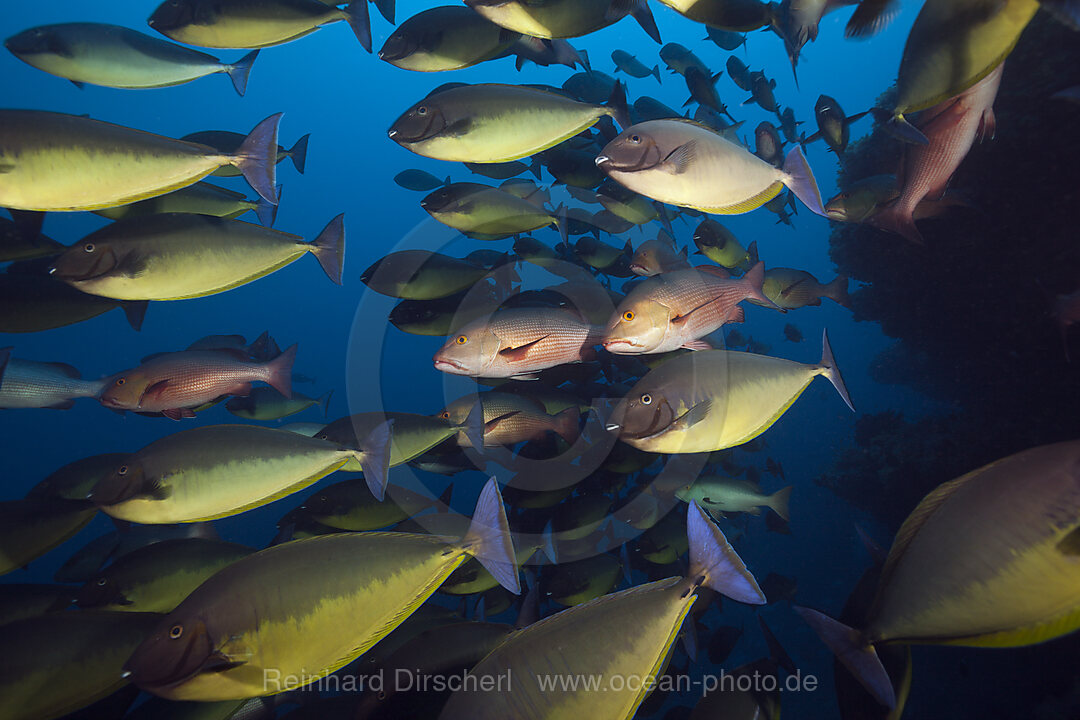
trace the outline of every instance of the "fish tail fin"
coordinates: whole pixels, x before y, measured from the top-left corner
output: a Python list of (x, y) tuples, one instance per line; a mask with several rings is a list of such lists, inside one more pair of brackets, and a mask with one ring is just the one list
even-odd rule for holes
[(741, 281), (744, 285), (747, 298), (758, 302), (765, 306), (777, 309), (783, 312), (787, 312), (764, 294), (763, 285), (765, 278), (765, 273), (764, 262), (759, 260), (746, 272)]
[(306, 158), (310, 134), (308, 133), (299, 138), (293, 146), (288, 151), (289, 156), (295, 168), (300, 174), (304, 174), (306, 165)]
[(561, 411), (553, 416), (552, 429), (557, 435), (571, 445), (577, 440), (579, 433), (579, 423), (580, 413), (577, 407), (570, 407)]
[(657, 44), (662, 44), (661, 37), (653, 16), (646, 0), (637, 0), (633, 5), (629, 13)]
[(621, 81), (617, 81), (606, 104), (608, 110), (608, 114), (614, 119), (623, 130), (630, 126), (630, 116), (625, 91), (625, 87)]
[(823, 331), (823, 347), (822, 356), (820, 364), (824, 374), (833, 385), (847, 406), (855, 413), (855, 409), (835, 360), (828, 338), (827, 329)]
[(540, 158), (534, 155), (531, 159), (528, 169), (531, 174), (533, 174), (537, 181), (541, 181), (542, 177), (541, 173), (542, 165)]
[(271, 202), (260, 196), (256, 204), (255, 211), (257, 217), (261, 225), (268, 228), (272, 227), (276, 220), (276, 216), (281, 196), (282, 186), (278, 185), (275, 190), (275, 195), (278, 202)]
[(485, 427), (482, 403), (478, 398), (460, 426), (471, 446), (478, 449), (483, 448), (483, 439)]
[(831, 299), (838, 304), (845, 308), (850, 309), (850, 299), (848, 291), (848, 277), (844, 275), (838, 275), (834, 280), (825, 285), (823, 295)]
[(768, 656), (779, 666), (790, 674), (794, 675), (797, 671), (797, 667), (794, 662), (766, 623), (763, 616), (759, 614), (758, 617), (759, 624), (768, 649)]
[(354, 452), (354, 457), (361, 465), (366, 483), (375, 498), (381, 502), (385, 495), (391, 451), (393, 419), (381, 423), (364, 438)]
[(789, 503), (792, 490), (792, 486), (787, 486), (769, 496), (769, 506), (779, 517), (785, 521), (790, 521), (789, 508)]
[(870, 224), (880, 229), (900, 235), (912, 243), (925, 246), (925, 242), (915, 223), (912, 210), (897, 200), (874, 213), (868, 220)]
[(341, 286), (344, 261), (345, 237), (343, 218), (343, 212), (331, 220), (317, 237), (310, 244), (311, 251), (316, 257), (325, 273), (335, 283)]
[(690, 553), (690, 578), (704, 578), (699, 582), (734, 600), (748, 604), (761, 605), (766, 603), (766, 599), (756, 580), (728, 542), (723, 533), (698, 505), (695, 501), (691, 501), (688, 511), (687, 528)]
[(329, 404), (333, 394), (333, 390), (329, 390), (320, 397), (318, 404), (322, 409), (324, 417), (328, 417), (328, 412)]
[(652, 68), (651, 74), (658, 80), (658, 84), (662, 84), (662, 78), (658, 64)]
[(269, 202), (277, 204), (276, 186), (276, 171), (278, 126), (283, 113), (277, 113), (261, 121), (245, 139), (235, 154), (231, 156), (230, 163), (236, 167), (255, 191)]
[(291, 381), (292, 377), (292, 370), (297, 351), (298, 345), (293, 344), (266, 365), (269, 372), (267, 383), (285, 397), (291, 399), (292, 395)]
[(235, 63), (226, 66), (226, 71), (238, 95), (244, 96), (249, 77), (253, 64), (257, 57), (260, 51), (256, 49), (246, 55)]
[(372, 42), (369, 13), (367, 5), (368, 0), (352, 0), (342, 11), (346, 20), (363, 48), (368, 52), (372, 53)]
[(896, 707), (896, 698), (892, 683), (872, 644), (864, 634), (833, 619), (823, 613), (806, 607), (797, 606), (793, 609), (801, 616), (842, 664), (851, 672), (874, 698), (883, 705), (889, 708)]
[(753, 240), (747, 249), (748, 263), (752, 266), (757, 264), (760, 259), (756, 240)]
[[(904, 143), (922, 145), (928, 145), (929, 141), (925, 134), (909, 122), (902, 113), (895, 113), (886, 120), (884, 124), (884, 129), (890, 134)], [(884, 113), (871, 109), (876, 118), (881, 118)]]
[(506, 515), (497, 482), (494, 478), (490, 478), (482, 490), (476, 506), (470, 526), (463, 542), (469, 553), (481, 563), (503, 587), (515, 594), (520, 594), (520, 587), (517, 562)]
[(568, 244), (569, 233), (568, 228), (568, 210), (564, 204), (560, 204), (554, 211), (554, 223), (560, 236), (561, 243), (565, 246)]
[(149, 302), (144, 300), (142, 301), (126, 301), (122, 303), (121, 307), (130, 326), (136, 331), (140, 331), (143, 323)]
[(395, 24), (396, 4), (395, 0), (372, 0), (382, 16), (391, 24)]
[(803, 154), (801, 147), (797, 145), (786, 154), (783, 166), (783, 172), (787, 174), (785, 185), (793, 192), (800, 201), (814, 213), (823, 217), (827, 217), (822, 202), (821, 195), (811, 168)]

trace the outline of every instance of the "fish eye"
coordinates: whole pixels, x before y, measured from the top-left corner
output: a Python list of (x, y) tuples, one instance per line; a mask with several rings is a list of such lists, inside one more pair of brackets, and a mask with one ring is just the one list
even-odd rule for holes
[(630, 136), (629, 141), (634, 144), (640, 144), (641, 140), (640, 136), (635, 134)]
[(456, 338), (455, 342), (460, 345), (467, 343), (468, 339), (466, 335), (460, 335)]
[(127, 465), (123, 465), (125, 466), (120, 466), (117, 471), (118, 474), (122, 476), (127, 474), (127, 473), (129, 469)]
[(651, 395), (647, 393), (641, 395), (640, 400), (643, 405), (650, 405), (653, 399)]
[(96, 584), (100, 587), (104, 587), (107, 583), (107, 579), (103, 577), (98, 579)]
[(126, 379), (122, 377), (116, 380), (115, 384), (118, 386), (122, 386), (126, 383)]
[(416, 111), (418, 115), (419, 115), (423, 116), (427, 114), (427, 110), (426, 106), (419, 106)]
[(449, 419), (450, 415), (448, 411), (444, 410), (439, 414), (439, 418), (444, 419)]
[(183, 625), (177, 624), (172, 627), (169, 632), (169, 637), (172, 639), (179, 639), (183, 634)]
[(634, 319), (635, 315), (633, 311), (628, 310), (623, 313), (622, 318), (623, 320), (628, 322)]
[(96, 247), (93, 243), (86, 243), (84, 246), (84, 251), (88, 253), (92, 253), (95, 251)]

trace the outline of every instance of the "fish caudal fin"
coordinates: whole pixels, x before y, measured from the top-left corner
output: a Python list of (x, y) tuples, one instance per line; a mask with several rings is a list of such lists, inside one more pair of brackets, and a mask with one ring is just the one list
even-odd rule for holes
[(395, 24), (396, 4), (395, 0), (372, 0), (382, 16), (391, 24)]
[(346, 20), (363, 48), (368, 52), (372, 53), (372, 42), (369, 13), (367, 5), (368, 0), (352, 0), (342, 11)]
[(276, 220), (276, 216), (281, 196), (281, 186), (279, 185), (275, 190), (275, 195), (278, 202), (271, 202), (260, 196), (255, 208), (255, 212), (260, 224), (267, 228), (272, 227)]
[(300, 174), (304, 174), (306, 165), (306, 158), (310, 134), (302, 135), (288, 152), (289, 156), (295, 168)]
[[(909, 122), (902, 113), (896, 113), (886, 120), (884, 127), (887, 132), (903, 142), (912, 144), (923, 145), (928, 145), (929, 141), (925, 134)], [(870, 112), (874, 114), (876, 118), (880, 118), (882, 114), (872, 109)]]
[(292, 371), (298, 346), (294, 344), (281, 353), (267, 364), (269, 375), (267, 383), (285, 397), (291, 399), (292, 395)]
[(278, 126), (283, 113), (277, 113), (265, 119), (256, 126), (246, 138), (236, 152), (230, 159), (230, 163), (236, 167), (255, 191), (270, 203), (277, 203), (276, 186), (276, 170)]
[(823, 348), (820, 366), (824, 374), (833, 385), (847, 406), (854, 412), (856, 412), (834, 357), (827, 335), (827, 330), (823, 330)]
[(569, 444), (573, 445), (576, 441), (580, 433), (579, 424), (580, 413), (577, 407), (569, 407), (554, 415), (552, 421), (552, 430), (560, 437)]
[(824, 643), (877, 701), (888, 708), (896, 707), (896, 698), (892, 683), (873, 646), (862, 633), (841, 623), (818, 611), (804, 607), (797, 606), (793, 609), (806, 621)]
[(687, 528), (690, 553), (690, 578), (703, 578), (702, 584), (734, 600), (748, 604), (761, 605), (766, 604), (766, 599), (756, 580), (731, 546), (722, 532), (708, 517), (695, 501), (691, 501), (688, 511)]
[(850, 309), (850, 300), (848, 292), (848, 277), (843, 275), (838, 275), (835, 279), (824, 286), (823, 296), (828, 298), (845, 308)]
[(632, 8), (629, 13), (657, 44), (662, 44), (661, 37), (653, 16), (646, 0), (634, 0)]
[(325, 274), (335, 283), (341, 286), (344, 261), (345, 237), (343, 218), (343, 213), (332, 219), (310, 245), (311, 251), (316, 257)]
[(469, 529), (463, 541), (468, 553), (477, 559), (503, 587), (515, 594), (520, 594), (517, 562), (506, 515), (496, 479), (492, 478), (485, 485), (478, 500)]
[(625, 87), (621, 81), (617, 81), (607, 102), (605, 105), (608, 110), (608, 113), (623, 130), (630, 126), (630, 115), (625, 92)]
[(792, 490), (792, 486), (788, 486), (772, 494), (768, 499), (768, 506), (782, 519), (786, 522), (790, 520), (789, 511), (789, 503)]
[(379, 425), (373, 430), (360, 443), (360, 447), (355, 452), (355, 456), (363, 471), (366, 484), (376, 499), (381, 502), (385, 495), (391, 451), (392, 431), (393, 420), (387, 420)]
[(328, 412), (329, 404), (333, 394), (333, 390), (330, 390), (320, 397), (318, 404), (322, 409), (324, 417), (328, 416)]
[(471, 447), (478, 449), (483, 448), (483, 439), (485, 427), (482, 403), (477, 399), (464, 421), (459, 427), (461, 427)]
[(901, 205), (898, 201), (894, 201), (873, 214), (867, 222), (880, 229), (898, 234), (913, 243), (925, 246), (925, 242), (915, 223), (912, 209)]
[(254, 62), (259, 54), (259, 50), (257, 49), (244, 56), (236, 63), (226, 66), (226, 71), (233, 84), (236, 91), (240, 96), (244, 96), (249, 76)]
[(652, 69), (651, 73), (657, 80), (658, 84), (662, 84), (662, 79), (658, 65), (654, 65), (653, 69)]
[(823, 217), (827, 217), (818, 187), (811, 168), (804, 155), (800, 146), (796, 146), (786, 154), (782, 170), (787, 176), (784, 183), (796, 196), (800, 201), (814, 213)]
[(761, 304), (766, 307), (777, 309), (782, 312), (786, 312), (786, 310), (777, 305), (773, 300), (766, 296), (763, 290), (763, 284), (765, 277), (765, 271), (764, 262), (758, 261), (751, 269), (746, 272), (741, 281), (745, 285), (746, 298)]

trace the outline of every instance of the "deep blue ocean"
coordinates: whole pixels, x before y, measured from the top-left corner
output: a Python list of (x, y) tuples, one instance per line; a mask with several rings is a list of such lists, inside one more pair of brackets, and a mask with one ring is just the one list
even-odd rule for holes
[[(261, 51), (244, 96), (239, 98), (225, 76), (211, 76), (177, 87), (147, 90), (77, 87), (0, 51), (0, 96), (3, 106), (78, 114), (175, 138), (212, 128), (246, 133), (265, 117), (281, 111), (280, 144), (288, 148), (306, 132), (311, 135), (304, 175), (287, 160), (276, 168), (283, 195), (274, 228), (312, 238), (338, 213), (345, 213), (346, 247), (343, 286), (332, 285), (311, 256), (235, 290), (198, 299), (151, 303), (138, 333), (114, 310), (82, 323), (35, 333), (0, 335), (0, 347), (12, 346), (17, 358), (70, 363), (87, 379), (111, 375), (152, 353), (179, 350), (209, 334), (272, 335), (281, 347), (299, 343), (294, 371), (308, 378), (294, 387), (312, 397), (334, 390), (326, 420), (317, 407), (277, 423), (324, 422), (352, 413), (381, 409), (433, 414), (471, 389), (471, 382), (439, 373), (430, 360), (445, 339), (404, 334), (386, 320), (396, 300), (375, 294), (360, 281), (360, 272), (391, 251), (423, 247), (459, 257), (479, 247), (510, 251), (513, 239), (484, 242), (465, 238), (433, 221), (418, 203), (423, 196), (393, 183), (396, 173), (412, 167), (458, 181), (490, 182), (459, 164), (419, 158), (388, 139), (386, 130), (403, 111), (443, 82), (562, 83), (575, 71), (561, 65), (515, 69), (512, 57), (457, 71), (425, 74), (403, 71), (363, 51), (345, 23), (334, 23), (296, 41)], [(770, 492), (792, 483), (790, 536), (768, 531), (762, 518), (754, 518), (733, 545), (760, 581), (771, 572), (797, 579), (797, 603), (837, 613), (870, 560), (856, 532), (856, 524), (887, 548), (894, 530), (816, 482), (854, 442), (857, 418), (893, 410), (909, 421), (958, 409), (955, 402), (911, 385), (879, 383), (871, 376), (876, 357), (892, 343), (873, 318), (856, 322), (851, 311), (827, 300), (783, 315), (751, 305), (738, 331), (770, 346), (769, 354), (804, 362), (818, 362), (822, 329), (826, 329), (857, 412), (851, 414), (829, 384), (820, 378), (763, 437), (764, 450), (739, 455), (740, 462), (762, 467), (767, 456), (783, 465), (787, 482), (763, 473), (762, 486)], [(802, 50), (797, 87), (781, 40), (769, 31), (750, 32), (743, 47), (729, 53), (706, 39), (704, 28), (657, 3), (651, 6), (664, 41), (685, 44), (716, 73), (732, 53), (776, 80), (777, 103), (793, 109), (804, 133), (814, 132), (814, 104), (820, 94), (832, 95), (849, 115), (867, 109), (894, 82), (904, 43), (921, 3), (903, 2), (899, 14), (881, 34), (862, 42), (843, 38), (847, 9), (825, 16), (817, 39)], [(204, 424), (243, 422), (219, 406), (182, 421), (113, 413), (92, 399), (79, 399), (71, 410), (4, 410), (0, 416), (4, 466), (2, 499), (16, 499), (57, 467), (89, 455), (136, 450), (170, 433)], [(999, 689), (1018, 673), (1057, 662), (1052, 645), (1012, 651), (915, 646), (913, 685), (905, 716), (916, 718), (993, 717), (1007, 696), (1010, 709), (1037, 706), (1043, 699), (1022, 700), (1031, 686), (1019, 681), (1015, 694)], [(783, 600), (758, 610), (728, 602), (709, 624), (745, 625), (747, 631), (724, 666), (734, 668), (767, 652), (753, 615), (760, 612), (800, 668), (821, 681), (818, 690), (784, 695), (783, 718), (836, 718), (831, 655)], [(593, 68), (626, 81), (629, 100), (646, 94), (679, 109), (688, 96), (682, 78), (665, 70), (656, 45), (631, 18), (570, 43), (587, 51)], [(835, 224), (800, 207), (790, 227), (764, 209), (719, 219), (746, 245), (755, 240), (765, 264), (805, 269), (826, 283), (839, 272), (829, 256), (829, 236)], [(48, 3), (6, 3), (0, 18), (0, 37), (34, 26), (73, 21), (112, 23), (144, 31), (154, 1), (130, 0), (89, 4), (64, 1)], [(264, 548), (276, 533), (275, 522), (310, 491), (214, 523), (222, 538)], [(75, 537), (0, 582), (48, 582), (71, 553), (114, 527), (103, 512)], [(754, 126), (775, 116), (750, 103), (724, 72), (716, 87), (752, 147)], [(43, 233), (66, 245), (108, 223), (88, 212), (49, 213)], [(820, 142), (806, 147), (823, 199), (837, 194), (838, 159)], [(659, 63), (664, 83), (615, 74), (610, 54), (625, 49), (648, 66)], [(454, 509), (469, 514), (485, 478), (479, 471), (454, 476)], [(412, 477), (438, 494), (448, 480), (404, 466), (391, 471), (391, 481)], [(617, 245), (654, 238), (661, 227), (654, 222), (607, 241)], [(371, 7), (373, 43), (377, 51), (393, 28)], [(533, 268), (521, 272), (529, 289), (562, 281)], [(676, 243), (687, 246), (698, 219), (675, 220)], [(430, 4), (403, 0), (397, 6), (398, 23)], [(255, 197), (240, 177), (208, 180)], [(874, 129), (868, 117), (852, 126), (852, 142)], [(692, 694), (668, 701), (653, 717), (697, 699)], [(797, 344), (784, 339), (786, 323), (797, 325), (805, 339)], [(532, 233), (549, 246), (560, 241), (553, 228)], [(209, 50), (224, 60), (236, 60), (245, 50)], [(430, 602), (456, 607), (457, 600), (436, 595)], [(1075, 649), (1059, 661), (1076, 663)]]

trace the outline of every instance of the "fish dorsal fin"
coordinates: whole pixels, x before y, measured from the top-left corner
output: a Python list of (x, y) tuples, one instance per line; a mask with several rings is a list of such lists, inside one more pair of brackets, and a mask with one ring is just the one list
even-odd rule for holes
[(60, 362), (47, 362), (43, 364), (65, 376), (70, 378), (77, 379), (81, 378), (80, 372), (74, 367), (69, 364)]
[(707, 273), (721, 279), (730, 279), (732, 274), (726, 269), (719, 266), (715, 266), (706, 265), (694, 268), (700, 272)]
[(926, 522), (951, 496), (957, 490), (981, 470), (976, 470), (961, 477), (944, 483), (929, 493), (910, 514), (898, 530), (883, 567), (878, 586), (879, 590), (887, 585), (892, 572), (905, 553), (912, 540), (918, 533)]

